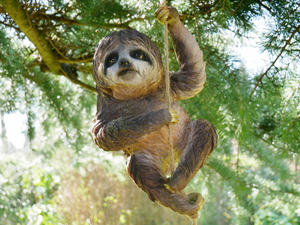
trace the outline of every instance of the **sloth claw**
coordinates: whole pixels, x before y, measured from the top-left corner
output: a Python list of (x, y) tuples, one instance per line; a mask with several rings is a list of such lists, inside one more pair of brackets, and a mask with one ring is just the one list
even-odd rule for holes
[(166, 21), (170, 24), (176, 22), (178, 19), (179, 21), (179, 15), (177, 9), (171, 6), (163, 6), (156, 10), (155, 15), (156, 19), (162, 24), (166, 23), (164, 22)]
[(171, 123), (175, 124), (176, 123), (178, 122), (179, 116), (176, 110), (175, 110), (171, 108), (170, 107), (169, 111), (172, 117)]
[(204, 199), (201, 194), (197, 193), (191, 193), (188, 195), (189, 201), (192, 205), (197, 205), (198, 207), (196, 209), (194, 214), (189, 214), (188, 216), (193, 219), (199, 218), (198, 217), (198, 211), (200, 211), (203, 207), (204, 203)]
[(204, 200), (203, 196), (199, 193), (191, 193), (187, 195), (189, 196), (188, 197), (191, 204), (196, 204), (200, 206), (199, 212), (201, 210), (204, 204)]

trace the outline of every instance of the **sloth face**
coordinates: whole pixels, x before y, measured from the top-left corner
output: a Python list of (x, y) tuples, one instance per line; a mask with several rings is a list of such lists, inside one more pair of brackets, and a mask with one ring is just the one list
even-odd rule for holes
[(142, 46), (125, 43), (119, 43), (118, 45), (105, 52), (97, 69), (97, 77), (101, 77), (101, 80), (111, 92), (110, 94), (116, 98), (122, 100), (141, 96), (146, 94), (157, 87), (161, 80), (163, 71), (162, 67), (148, 50)]
[(123, 100), (139, 97), (156, 90), (162, 79), (163, 75), (163, 67), (159, 50), (155, 44), (145, 35), (133, 29), (126, 29), (124, 30), (116, 31), (108, 35), (101, 40), (97, 46), (96, 49), (93, 61), (93, 73), (97, 88), (99, 90), (118, 99)]
[(151, 75), (151, 71), (153, 70), (152, 66), (152, 62), (148, 54), (143, 50), (134, 46), (123, 45), (119, 45), (117, 49), (113, 49), (105, 54), (104, 65), (104, 75), (115, 84), (122, 84), (128, 86), (133, 86), (141, 84), (141, 82), (144, 82), (148, 75)]

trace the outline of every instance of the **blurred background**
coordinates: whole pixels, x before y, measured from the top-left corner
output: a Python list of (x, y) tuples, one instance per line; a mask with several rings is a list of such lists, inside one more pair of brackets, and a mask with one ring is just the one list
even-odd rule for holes
[[(159, 1), (138, 0), (0, 0), (0, 186), (0, 224), (45, 224), (166, 225), (192, 224), (188, 218), (152, 202), (127, 176), (125, 166), (126, 158), (120, 153), (105, 152), (94, 144), (91, 134), (92, 121), (96, 112), (96, 99), (95, 84), (92, 77), (92, 60), (95, 47), (101, 38), (115, 30), (133, 28), (148, 35), (163, 52), (163, 27), (154, 18), (154, 12), (160, 5)], [(179, 102), (192, 119), (207, 119), (216, 127), (219, 137), (218, 146), (205, 165), (187, 187), (186, 192), (200, 192), (206, 200), (196, 224), (210, 225), (249, 224), (261, 225), (282, 224), (287, 225), (300, 224), (300, 150), (300, 68), (300, 5), (298, 0), (175, 0), (166, 2), (179, 10), (181, 20), (195, 36), (205, 56), (207, 78), (204, 90), (193, 98)], [(169, 45), (170, 70), (177, 71), (178, 67), (172, 46)]]

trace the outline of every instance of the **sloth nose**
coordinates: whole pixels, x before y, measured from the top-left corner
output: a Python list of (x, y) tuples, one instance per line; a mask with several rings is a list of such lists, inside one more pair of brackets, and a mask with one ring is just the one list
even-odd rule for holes
[(121, 59), (119, 63), (120, 65), (124, 67), (129, 65), (130, 64), (129, 60), (125, 59)]

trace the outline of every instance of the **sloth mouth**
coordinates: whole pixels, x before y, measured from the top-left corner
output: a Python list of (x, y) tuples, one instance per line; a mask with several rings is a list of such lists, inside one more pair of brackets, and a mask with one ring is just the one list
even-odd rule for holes
[(130, 69), (125, 69), (121, 71), (118, 73), (118, 76), (125, 76), (130, 74), (137, 73), (137, 71)]

